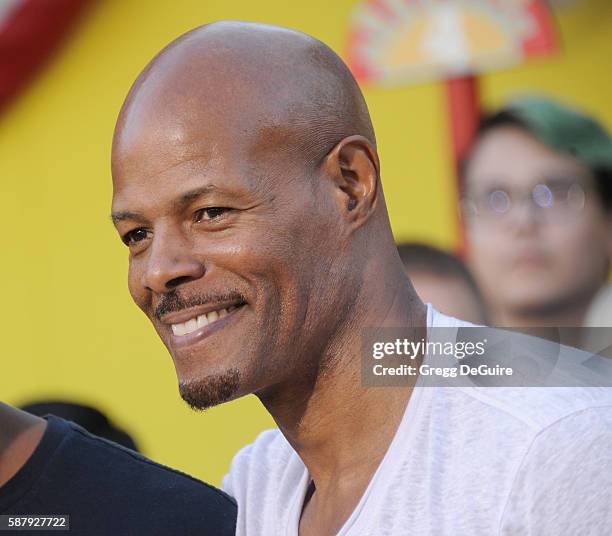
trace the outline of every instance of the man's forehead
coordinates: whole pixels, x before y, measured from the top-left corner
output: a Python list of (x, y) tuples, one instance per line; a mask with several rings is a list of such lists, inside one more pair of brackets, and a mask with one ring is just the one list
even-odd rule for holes
[(279, 120), (278, 114), (259, 106), (255, 98), (249, 106), (221, 106), (216, 97), (204, 98), (193, 96), (185, 98), (168, 93), (167, 98), (163, 94), (138, 96), (120, 119), (113, 142), (112, 165), (114, 178), (121, 177), (128, 170), (139, 173), (147, 168), (146, 174), (159, 173), (168, 168), (182, 166), (192, 160), (198, 160), (200, 164), (207, 162), (231, 162), (239, 166), (259, 167), (263, 173), (268, 162), (283, 154), (283, 148), (291, 143), (292, 129)]
[(223, 152), (240, 152), (240, 146), (250, 141), (248, 120), (240, 121), (234, 115), (210, 108), (191, 106), (187, 99), (178, 104), (173, 98), (167, 99), (159, 98), (143, 102), (138, 100), (122, 119), (117, 128), (113, 144), (113, 162), (118, 161), (136, 163), (144, 158), (162, 159), (177, 164), (196, 155), (209, 159)]
[(164, 157), (157, 155), (151, 158), (132, 156), (114, 167), (113, 172), (113, 197), (137, 197), (146, 196), (171, 197), (202, 189), (202, 193), (215, 194), (247, 190), (255, 190), (261, 187), (260, 183), (268, 174), (260, 173), (257, 167), (236, 158), (226, 157), (211, 150), (202, 152), (184, 150), (171, 155), (171, 151)]
[(155, 196), (169, 198), (209, 185), (216, 185), (208, 193), (223, 194), (254, 193), (274, 190), (281, 186), (283, 174), (278, 171), (289, 169), (285, 162), (293, 158), (271, 143), (260, 143), (264, 138), (254, 137), (249, 141), (233, 138), (217, 139), (213, 136), (194, 139), (183, 137), (163, 143), (159, 141), (134, 144), (127, 150), (120, 148), (113, 154), (113, 198), (126, 198), (137, 199), (144, 196)]
[(240, 174), (211, 167), (196, 168), (190, 173), (184, 166), (179, 173), (174, 169), (153, 177), (126, 176), (122, 179), (114, 182), (112, 205), (112, 218), (115, 223), (124, 220), (149, 220), (161, 215), (178, 213), (196, 202), (216, 205), (245, 206), (267, 199), (276, 192), (278, 185), (271, 185), (268, 178), (253, 174)]

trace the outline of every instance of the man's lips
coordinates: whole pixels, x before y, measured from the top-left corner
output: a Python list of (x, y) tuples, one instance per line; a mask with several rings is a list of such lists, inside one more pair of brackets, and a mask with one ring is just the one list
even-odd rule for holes
[(245, 304), (240, 303), (225, 306), (217, 304), (212, 309), (210, 305), (190, 308), (176, 313), (170, 313), (162, 317), (163, 321), (171, 329), (170, 342), (173, 347), (180, 347), (190, 345), (199, 341), (212, 333), (221, 329), (229, 322), (231, 322), (244, 308)]
[(210, 313), (215, 312), (219, 313), (220, 311), (229, 309), (233, 307), (238, 307), (244, 305), (244, 302), (234, 300), (232, 301), (226, 301), (211, 303), (185, 308), (178, 311), (162, 314), (158, 319), (163, 323), (169, 325), (185, 323), (200, 316), (207, 315)]

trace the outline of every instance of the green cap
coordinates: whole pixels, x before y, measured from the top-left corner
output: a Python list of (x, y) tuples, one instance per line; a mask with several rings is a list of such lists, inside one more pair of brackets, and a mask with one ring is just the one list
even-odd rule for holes
[(501, 112), (509, 113), (518, 119), (541, 141), (552, 149), (573, 155), (591, 168), (603, 168), (612, 170), (612, 139), (600, 123), (578, 110), (540, 96), (525, 96), (511, 101)]

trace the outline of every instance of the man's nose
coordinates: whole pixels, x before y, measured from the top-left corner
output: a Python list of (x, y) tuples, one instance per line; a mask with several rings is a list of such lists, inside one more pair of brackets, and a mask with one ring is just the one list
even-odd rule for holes
[(158, 294), (166, 293), (184, 283), (201, 278), (205, 273), (205, 265), (193, 253), (189, 241), (179, 233), (163, 235), (159, 234), (153, 238), (146, 269), (143, 275), (143, 285), (148, 289)]
[(521, 203), (517, 203), (510, 215), (511, 224), (516, 234), (530, 234), (534, 232), (542, 221), (542, 210), (529, 199), (525, 199)]

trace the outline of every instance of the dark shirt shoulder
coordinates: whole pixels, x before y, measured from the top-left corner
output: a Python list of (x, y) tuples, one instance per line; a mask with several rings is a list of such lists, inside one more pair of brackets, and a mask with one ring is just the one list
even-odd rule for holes
[(49, 416), (47, 429), (36, 451), (19, 473), (0, 490), (0, 514), (45, 514), (70, 515), (70, 534), (87, 535), (211, 535), (220, 536), (234, 534), (237, 510), (234, 500), (221, 491), (192, 477), (154, 462), (135, 452), (90, 434), (77, 425)]

